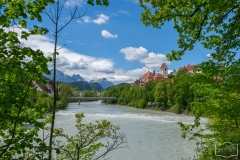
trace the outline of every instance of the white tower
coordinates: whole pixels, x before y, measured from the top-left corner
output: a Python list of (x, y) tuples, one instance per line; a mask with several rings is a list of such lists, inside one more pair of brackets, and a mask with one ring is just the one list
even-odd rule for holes
[(164, 78), (168, 78), (168, 68), (166, 64), (167, 63), (163, 63), (160, 68), (161, 74), (162, 74)]

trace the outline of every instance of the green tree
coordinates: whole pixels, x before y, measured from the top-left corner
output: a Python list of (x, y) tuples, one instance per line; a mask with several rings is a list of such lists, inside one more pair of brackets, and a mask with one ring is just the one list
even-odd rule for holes
[(184, 54), (186, 50), (193, 50), (195, 43), (200, 42), (204, 48), (209, 49), (214, 49), (215, 51), (212, 57), (219, 61), (222, 61), (224, 55), (228, 55), (235, 54), (240, 45), (238, 42), (240, 24), (239, 13), (239, 1), (204, 1), (198, 0), (194, 1), (190, 1), (182, 0), (184, 1), (166, 0), (139, 0), (141, 6), (144, 10), (141, 17), (141, 21), (147, 26), (151, 25), (156, 28), (161, 28), (166, 22), (173, 21), (174, 23), (174, 27), (179, 34), (178, 45), (179, 43), (179, 51), (172, 51), (171, 55), (166, 56), (171, 60), (175, 60), (179, 59)]
[(171, 105), (174, 105), (174, 96), (175, 94), (174, 89), (173, 85), (174, 87), (174, 82), (170, 81), (169, 83), (168, 81), (167, 89), (167, 93), (168, 99)]
[(134, 90), (134, 97), (135, 105), (139, 106), (136, 104), (139, 100), (143, 99), (144, 95), (143, 97), (144, 93), (144, 88), (139, 86), (136, 86), (131, 88), (135, 89)]
[(58, 85), (59, 89), (58, 94), (60, 97), (70, 97), (74, 95), (74, 90), (71, 86), (70, 84), (68, 84), (62, 83)]
[(154, 89), (156, 85), (156, 81), (152, 80), (150, 80), (150, 81), (144, 84), (145, 91), (144, 98), (147, 102), (154, 102)]
[(238, 143), (240, 142), (239, 135), (240, 135), (239, 126), (240, 115), (239, 114), (239, 89), (239, 84), (237, 79), (239, 78), (239, 73), (238, 68), (240, 67), (238, 60), (233, 60), (232, 65), (226, 66), (217, 63), (213, 61), (206, 62), (202, 64), (202, 69), (205, 74), (200, 77), (202, 78), (197, 80), (191, 87), (193, 90), (195, 95), (195, 99), (192, 104), (194, 113), (198, 116), (207, 116), (211, 118), (211, 120), (207, 127), (208, 130), (212, 131), (212, 134), (203, 136), (207, 136), (204, 140), (209, 143), (205, 143), (206, 149), (202, 151), (203, 153), (199, 157), (204, 159), (216, 158), (214, 152), (214, 148), (213, 139), (214, 137), (214, 142), (220, 144), (225, 142)]
[(83, 97), (97, 97), (97, 92), (93, 90), (92, 91), (90, 90), (84, 90)]
[(190, 90), (191, 83), (190, 79), (192, 75), (191, 73), (190, 73), (186, 70), (182, 70), (178, 72), (178, 73), (174, 78), (174, 92), (175, 90), (174, 98), (175, 104), (177, 104), (179, 106), (178, 113), (181, 113), (186, 110), (188, 111), (192, 110), (190, 108), (190, 102), (194, 101), (193, 100), (193, 95), (191, 91)]
[(146, 108), (147, 103), (146, 100), (142, 99), (140, 99), (137, 103), (138, 108)]
[(163, 103), (164, 107), (167, 107), (168, 103), (167, 105), (168, 101), (167, 88), (167, 86), (168, 84), (166, 79), (161, 79), (163, 80), (158, 81), (157, 86), (156, 84), (154, 95), (156, 103), (157, 102)]
[(172, 71), (169, 75), (168, 73), (168, 78), (173, 78), (175, 76)]
[[(34, 108), (39, 109), (37, 110), (36, 111), (40, 113), (43, 112), (50, 112), (53, 108), (53, 97), (48, 94), (48, 93), (44, 91), (40, 91), (35, 94), (37, 99), (36, 102), (30, 101), (32, 102), (32, 106), (34, 106)], [(31, 97), (35, 95), (30, 95)], [(41, 112), (39, 111), (38, 110), (41, 110)]]
[(118, 100), (118, 103), (123, 105), (127, 105), (129, 102), (127, 95), (128, 91), (130, 90), (131, 86), (130, 84), (123, 84), (125, 85), (121, 84), (120, 85), (124, 86), (118, 91), (120, 91), (119, 94), (119, 99), (117, 96)]
[[(27, 29), (27, 21), (30, 20), (37, 19), (37, 21), (41, 21), (41, 16), (40, 14), (48, 3), (53, 2), (52, 0), (45, 0), (27, 1), (21, 0), (17, 1), (12, 0), (8, 1), (1, 1), (0, 4), (1, 11), (0, 20), (0, 33), (1, 37), (0, 46), (0, 76), (1, 74), (0, 83), (0, 135), (0, 159), (12, 159), (15, 157), (20, 158), (26, 158), (27, 152), (31, 152), (29, 159), (35, 157), (40, 160), (42, 153), (47, 151), (48, 147), (46, 145), (37, 135), (38, 131), (44, 127), (45, 122), (36, 121), (45, 115), (44, 105), (42, 108), (31, 106), (29, 95), (36, 93), (36, 89), (31, 87), (31, 82), (33, 81), (44, 82), (42, 75), (44, 73), (48, 73), (47, 64), (51, 59), (45, 57), (43, 53), (39, 50), (34, 50), (28, 47), (23, 47), (21, 44), (21, 40), (27, 40), (30, 35), (43, 35), (47, 33), (47, 29), (35, 25), (31, 30)], [(24, 127), (28, 123), (32, 124), (36, 127), (32, 129)]]
[(68, 97), (74, 97), (75, 90), (72, 88), (70, 84), (66, 84), (62, 83), (60, 84), (59, 84), (57, 88), (58, 88), (57, 92), (58, 96), (58, 100), (56, 106), (57, 108), (61, 109), (65, 109), (68, 105), (69, 102)]

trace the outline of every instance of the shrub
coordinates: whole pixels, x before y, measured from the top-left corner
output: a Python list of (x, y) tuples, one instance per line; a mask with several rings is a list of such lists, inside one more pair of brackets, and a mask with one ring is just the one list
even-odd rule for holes
[(138, 101), (137, 104), (138, 108), (145, 108), (147, 104), (147, 102), (143, 99), (142, 99)]

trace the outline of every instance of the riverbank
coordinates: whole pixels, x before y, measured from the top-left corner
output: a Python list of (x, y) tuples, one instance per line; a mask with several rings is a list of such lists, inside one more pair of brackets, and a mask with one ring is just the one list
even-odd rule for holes
[(183, 111), (180, 113), (176, 112), (172, 107), (168, 108), (160, 107), (162, 108), (151, 106), (147, 107), (144, 109), (153, 110), (167, 112), (169, 112), (177, 114), (182, 114), (187, 115), (194, 116), (193, 112), (189, 111)]
[[(180, 114), (194, 116), (193, 112), (191, 111), (181, 110), (180, 112), (179, 107), (178, 105), (175, 105), (170, 107), (165, 107), (151, 106), (147, 106), (144, 108), (139, 108), (140, 109), (154, 110), (159, 111), (168, 112), (178, 114)], [(122, 105), (125, 106), (134, 108), (138, 108), (138, 107), (136, 107), (128, 105)], [(123, 104), (119, 104), (115, 103), (117, 104), (111, 104), (114, 105), (121, 105)], [(105, 103), (103, 102), (102, 102), (100, 103)]]

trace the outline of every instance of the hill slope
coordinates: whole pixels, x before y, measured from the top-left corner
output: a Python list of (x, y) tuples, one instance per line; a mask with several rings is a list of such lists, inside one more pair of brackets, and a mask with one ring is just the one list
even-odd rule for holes
[(102, 86), (100, 84), (96, 83), (89, 83), (85, 81), (76, 81), (78, 82), (74, 82), (70, 83), (71, 86), (80, 90), (95, 90), (100, 91), (104, 90)]
[(109, 81), (105, 78), (101, 78), (103, 79), (93, 80), (89, 81), (90, 85), (92, 83), (98, 83), (105, 89), (112, 86), (116, 86), (111, 82)]

